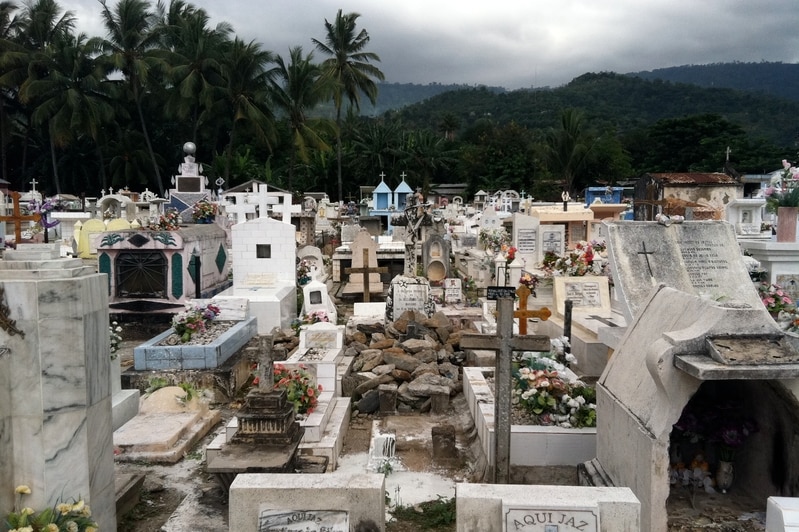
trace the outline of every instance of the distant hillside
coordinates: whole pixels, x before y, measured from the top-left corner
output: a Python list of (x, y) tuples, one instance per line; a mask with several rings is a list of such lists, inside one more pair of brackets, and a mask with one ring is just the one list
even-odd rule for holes
[(710, 113), (717, 114), (734, 123), (739, 124), (749, 135), (767, 139), (781, 146), (791, 146), (798, 134), (796, 118), (799, 114), (799, 102), (772, 96), (723, 88), (703, 88), (690, 84), (646, 80), (639, 77), (604, 72), (584, 74), (563, 87), (553, 89), (525, 90), (497, 93), (481, 88), (447, 92), (402, 109), (399, 114), (405, 124), (412, 127), (436, 129), (442, 115), (451, 114), (459, 119), (462, 127), (468, 127), (480, 118), (488, 118), (497, 123), (516, 123), (530, 129), (544, 129), (556, 126), (560, 111), (567, 108), (576, 108), (583, 111), (594, 128), (601, 129), (610, 128), (622, 134), (653, 124), (660, 119)]
[[(378, 83), (378, 97), (376, 105), (372, 106), (368, 99), (364, 98), (361, 106), (362, 114), (368, 116), (378, 116), (390, 110), (396, 110), (428, 99), (443, 93), (473, 88), (472, 86), (463, 84), (446, 84), (434, 83), (423, 85), (408, 83)], [(493, 93), (501, 93), (506, 91), (501, 87), (485, 87)]]
[(649, 80), (659, 80), (696, 85), (709, 88), (727, 88), (749, 92), (767, 94), (799, 102), (799, 64), (772, 62), (748, 63), (734, 62), (732, 63), (719, 63), (704, 65), (686, 65), (625, 74)]

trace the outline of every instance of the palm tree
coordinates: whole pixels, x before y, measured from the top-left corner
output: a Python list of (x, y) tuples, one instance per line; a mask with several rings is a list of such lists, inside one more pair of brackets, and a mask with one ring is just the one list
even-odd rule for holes
[[(9, 181), (7, 149), (10, 142), (12, 131), (10, 111), (13, 107), (14, 93), (14, 88), (0, 83), (0, 178)], [(18, 20), (13, 14), (17, 10), (17, 6), (14, 2), (6, 1), (0, 1), (0, 56), (14, 47), (11, 41), (18, 25)], [(4, 69), (0, 61), (0, 78), (3, 77)]]
[(20, 101), (34, 104), (31, 119), (34, 126), (47, 126), (50, 143), (51, 159), (56, 193), (62, 193), (56, 157), (56, 149), (72, 144), (82, 135), (88, 136), (97, 145), (102, 126), (111, 122), (114, 116), (114, 109), (111, 104), (110, 85), (104, 82), (104, 74), (97, 66), (94, 58), (99, 50), (87, 44), (87, 37), (83, 35), (62, 37), (53, 42), (48, 53), (39, 53), (34, 55), (29, 67), (30, 75), (20, 88)]
[(168, 73), (171, 86), (165, 108), (166, 113), (177, 118), (180, 122), (191, 120), (191, 141), (198, 144), (199, 114), (213, 104), (215, 92), (221, 89), (222, 78), (220, 74), (222, 51), (228, 43), (233, 30), (229, 23), (223, 22), (212, 29), (208, 27), (209, 17), (205, 11), (179, 0), (172, 0), (167, 11), (163, 13), (163, 6), (159, 3), (161, 21), (164, 31), (164, 41), (167, 47), (163, 52), (169, 67)]
[(396, 175), (393, 171), (401, 155), (402, 135), (400, 122), (395, 120), (391, 121), (372, 121), (356, 131), (353, 141), (353, 155), (364, 173), (388, 171), (389, 175)]
[[(31, 108), (25, 105), (21, 98), (20, 87), (28, 78), (45, 74), (46, 59), (58, 42), (71, 37), (76, 19), (71, 11), (63, 11), (55, 0), (26, 0), (18, 16), (10, 20), (11, 4), (4, 4), (3, 31), (6, 35), (2, 42), (3, 53), (0, 62), (0, 87), (4, 87), (4, 97), (7, 109), (9, 99), (15, 99), (19, 103), (17, 120), (24, 131), (23, 158), (23, 173), (25, 173), (25, 162), (28, 145), (34, 125), (31, 119)], [(57, 189), (58, 185), (57, 174), (55, 178)]]
[(270, 72), (266, 66), (273, 61), (272, 53), (261, 49), (261, 45), (253, 41), (247, 44), (236, 37), (224, 52), (220, 70), (224, 87), (214, 104), (201, 115), (201, 120), (227, 113), (230, 121), (229, 138), (226, 150), (226, 164), (224, 169), (223, 180), (228, 181), (230, 174), (230, 169), (238, 128), (246, 124), (253, 132), (257, 138), (269, 146), (274, 142), (275, 134), (273, 113), (269, 107)]
[(304, 164), (309, 162), (308, 148), (326, 151), (331, 149), (320, 133), (332, 133), (333, 127), (326, 119), (308, 119), (307, 112), (312, 109), (329, 94), (329, 89), (321, 75), (320, 67), (312, 62), (313, 53), (303, 57), (302, 48), (298, 46), (290, 48), (290, 61), (288, 65), (280, 55), (276, 57), (276, 66), (271, 73), (271, 97), (275, 107), (285, 115), (291, 138), (288, 174), (288, 189), (293, 191), (293, 178), (297, 156)]
[(356, 34), (356, 22), (360, 15), (356, 13), (343, 14), (339, 8), (334, 23), (325, 20), (326, 35), (324, 42), (312, 39), (318, 51), (330, 57), (323, 62), (322, 67), (326, 76), (334, 80), (333, 97), (336, 113), (337, 174), (338, 182), (338, 199), (343, 201), (342, 172), (341, 111), (344, 97), (359, 110), (361, 93), (365, 94), (374, 106), (378, 90), (373, 78), (384, 81), (384, 74), (371, 61), (379, 62), (380, 58), (376, 53), (364, 51), (370, 39), (367, 31), (363, 29)]
[(566, 109), (560, 116), (560, 129), (552, 130), (547, 133), (544, 148), (544, 156), (550, 170), (561, 175), (563, 179), (563, 188), (566, 193), (573, 194), (572, 189), (575, 179), (586, 163), (597, 140), (584, 130), (583, 123), (583, 114), (573, 109)]
[(446, 170), (458, 163), (454, 151), (446, 149), (446, 141), (428, 130), (411, 131), (406, 137), (403, 149), (408, 169), (420, 176), (423, 194), (427, 195), (430, 190), (431, 182), (438, 172)]
[(160, 32), (155, 14), (151, 12), (149, 3), (144, 0), (120, 0), (113, 11), (107, 6), (106, 0), (98, 0), (102, 6), (103, 21), (107, 32), (107, 38), (99, 42), (107, 55), (106, 59), (111, 66), (122, 73), (138, 115), (141, 129), (147, 147), (160, 195), (164, 196), (164, 187), (161, 179), (160, 170), (148, 131), (142, 107), (142, 99), (153, 71), (157, 68), (163, 66), (163, 62), (155, 57), (152, 51), (160, 45)]

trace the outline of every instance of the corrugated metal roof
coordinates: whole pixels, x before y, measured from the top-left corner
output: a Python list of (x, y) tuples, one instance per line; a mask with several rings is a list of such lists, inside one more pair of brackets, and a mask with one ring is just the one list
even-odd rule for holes
[(721, 184), (736, 185), (741, 184), (738, 180), (721, 172), (707, 173), (695, 173), (684, 172), (680, 173), (653, 173), (647, 174), (656, 180), (662, 183), (667, 184), (721, 185)]

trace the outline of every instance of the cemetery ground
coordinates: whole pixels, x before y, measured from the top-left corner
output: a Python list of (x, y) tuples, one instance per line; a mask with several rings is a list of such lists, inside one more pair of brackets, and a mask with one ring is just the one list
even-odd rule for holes
[[(400, 501), (404, 511), (394, 512), (394, 519), (386, 524), (387, 532), (406, 532), (426, 530), (454, 530), (454, 482), (459, 481), (485, 481), (477, 478), (464, 478), (476, 459), (473, 451), (460, 463), (447, 469), (432, 463), (430, 431), (434, 425), (446, 422), (456, 427), (459, 446), (477, 450), (479, 443), (470, 446), (474, 423), (462, 393), (452, 397), (446, 416), (433, 416), (429, 413), (417, 413), (390, 417), (398, 434), (419, 435), (397, 442), (397, 454), (408, 473), (390, 472), (386, 478), (386, 496)], [(139, 462), (118, 462), (115, 467), (118, 479), (127, 474), (144, 474), (139, 502), (120, 520), (119, 532), (170, 532), (227, 530), (228, 514), (227, 497), (215, 478), (205, 471), (204, 450), (218, 429), (228, 421), (242, 404), (243, 394), (230, 402), (214, 405), (222, 414), (222, 423), (198, 443), (177, 463), (168, 465)], [(764, 530), (762, 519), (753, 509), (763, 505), (757, 502), (727, 495), (709, 495), (687, 488), (675, 488), (669, 499), (669, 532), (719, 530), (747, 532)], [(363, 467), (354, 457), (368, 454), (374, 415), (356, 414), (351, 418), (338, 468)], [(577, 468), (565, 466), (514, 468), (511, 475), (513, 484), (577, 485)], [(165, 330), (167, 322), (156, 320), (125, 324), (120, 354), (123, 367), (132, 363), (133, 347)], [(344, 305), (342, 315), (347, 317), (353, 309)], [(438, 527), (432, 524), (439, 520), (452, 522)], [(422, 477), (419, 472), (432, 473)]]

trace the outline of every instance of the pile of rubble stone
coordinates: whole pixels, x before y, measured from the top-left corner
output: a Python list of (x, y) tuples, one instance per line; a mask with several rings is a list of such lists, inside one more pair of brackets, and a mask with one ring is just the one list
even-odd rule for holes
[(387, 413), (431, 410), (435, 413), (443, 413), (449, 405), (449, 397), (462, 391), (461, 369), (465, 356), (459, 345), (464, 326), (454, 323), (440, 311), (429, 318), (419, 312), (407, 311), (393, 322), (385, 324), (381, 322), (357, 324), (347, 330), (345, 356), (354, 357), (351, 373), (343, 378), (342, 385), (342, 394), (353, 398), (353, 408), (362, 413)]

